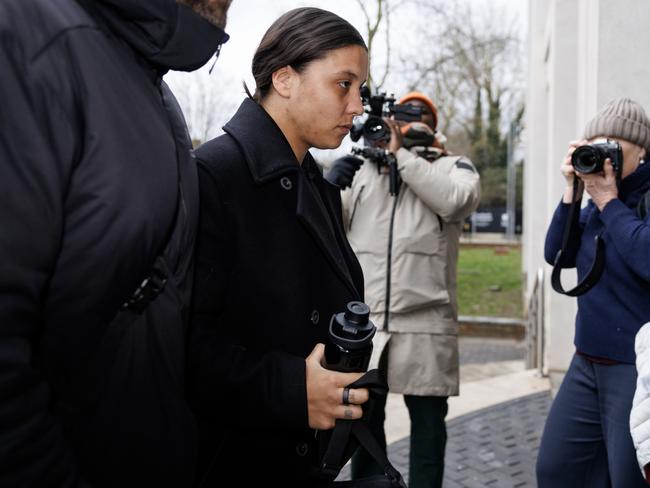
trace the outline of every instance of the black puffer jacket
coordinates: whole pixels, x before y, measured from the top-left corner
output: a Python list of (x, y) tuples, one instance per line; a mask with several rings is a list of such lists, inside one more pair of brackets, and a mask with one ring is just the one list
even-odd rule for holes
[[(0, 3), (0, 223), (0, 486), (184, 487), (192, 484), (195, 467), (195, 426), (184, 398), (185, 331), (191, 281), (192, 249), (198, 213), (196, 172), (184, 123), (176, 101), (160, 77), (167, 68), (188, 69), (200, 66), (213, 54), (224, 33), (173, 0), (137, 1), (5, 0)], [(141, 314), (119, 309), (147, 275), (167, 242), (163, 265), (170, 278), (163, 291)]]

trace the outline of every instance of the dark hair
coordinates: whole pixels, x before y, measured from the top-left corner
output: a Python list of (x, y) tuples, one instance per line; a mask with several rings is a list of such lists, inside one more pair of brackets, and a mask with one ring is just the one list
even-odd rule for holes
[(357, 44), (367, 50), (367, 47), (361, 35), (350, 23), (333, 13), (322, 9), (309, 7), (293, 9), (279, 17), (269, 28), (264, 35), (253, 58), (252, 71), (256, 84), (256, 90), (252, 97), (245, 84), (246, 91), (250, 97), (259, 102), (266, 97), (272, 85), (272, 73), (285, 66), (290, 66), (299, 73), (311, 62), (325, 57), (328, 51)]

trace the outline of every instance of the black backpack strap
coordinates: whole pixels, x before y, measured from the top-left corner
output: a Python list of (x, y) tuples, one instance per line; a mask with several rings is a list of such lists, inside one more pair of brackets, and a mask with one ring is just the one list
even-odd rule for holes
[[(551, 277), (551, 285), (556, 292), (569, 296), (578, 296), (583, 294), (590, 290), (599, 280), (604, 269), (605, 261), (605, 256), (604, 243), (600, 234), (595, 236), (595, 241), (596, 251), (593, 263), (587, 275), (573, 288), (569, 290), (565, 290), (561, 283), (561, 273), (565, 260), (565, 252), (572, 234), (573, 227), (577, 225), (576, 218), (579, 214), (579, 210), (576, 199), (572, 196), (572, 202), (569, 211), (569, 215), (565, 225), (561, 249), (557, 253), (555, 257)], [(576, 194), (578, 187), (578, 180), (574, 177), (573, 188), (573, 195)]]
[(178, 224), (181, 213), (181, 208), (184, 200), (183, 196), (180, 165), (182, 160), (186, 157), (186, 153), (191, 153), (191, 145), (180, 106), (167, 86), (162, 81), (159, 89), (162, 103), (167, 115), (173, 139), (175, 144), (177, 185), (176, 186), (176, 201), (174, 214), (161, 243), (148, 275), (144, 278), (138, 287), (122, 305), (121, 309), (127, 309), (139, 314), (143, 312), (151, 301), (155, 299), (163, 290), (168, 278), (168, 271), (164, 261), (164, 254), (171, 241)]

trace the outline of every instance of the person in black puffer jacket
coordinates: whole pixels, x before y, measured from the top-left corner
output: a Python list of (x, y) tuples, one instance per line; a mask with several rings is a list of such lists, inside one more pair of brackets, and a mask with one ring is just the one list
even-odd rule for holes
[(198, 215), (198, 199), (196, 170), (182, 113), (161, 76), (169, 69), (192, 70), (204, 64), (227, 38), (223, 30), (230, 0), (213, 2), (110, 0), (7, 0), (0, 3), (0, 100), (0, 223), (0, 487), (30, 487), (187, 487), (194, 483), (196, 440), (194, 421), (185, 399), (185, 338), (192, 279), (192, 251)]

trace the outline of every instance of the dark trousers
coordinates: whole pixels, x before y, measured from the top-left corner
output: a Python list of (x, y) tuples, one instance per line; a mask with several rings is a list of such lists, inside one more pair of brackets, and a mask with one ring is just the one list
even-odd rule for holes
[[(411, 423), (410, 436), (409, 481), (409, 488), (438, 488), (442, 486), (444, 471), (444, 454), (447, 437), (445, 419), (448, 410), (447, 397), (420, 396), (404, 395), (404, 400), (408, 409)], [(386, 446), (384, 427), (386, 396), (375, 398), (368, 413), (368, 419), (371, 430), (382, 447)], [(365, 450), (359, 448), (352, 458), (352, 479), (356, 479), (382, 473), (382, 469)]]
[(603, 487), (624, 488), (647, 487), (639, 469), (630, 432), (629, 419), (636, 382), (637, 375), (635, 366), (630, 364), (605, 365), (596, 363), (576, 354), (573, 359), (550, 410), (542, 438), (537, 463), (538, 488), (599, 488)]

